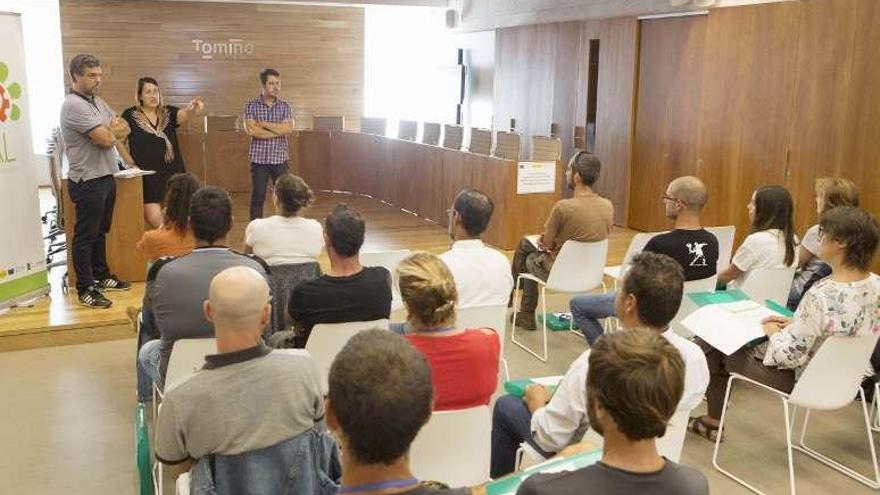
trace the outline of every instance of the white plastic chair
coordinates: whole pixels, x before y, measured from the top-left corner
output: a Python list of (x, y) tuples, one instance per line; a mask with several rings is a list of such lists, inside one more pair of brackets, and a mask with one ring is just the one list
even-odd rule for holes
[[(796, 494), (793, 458), (793, 450), (799, 451), (874, 489), (880, 489), (880, 470), (871, 431), (870, 417), (861, 384), (867, 369), (870, 356), (878, 339), (876, 335), (853, 337), (829, 337), (821, 346), (816, 354), (808, 364), (790, 394), (785, 393), (756, 381), (735, 373), (730, 376), (713, 456), (713, 464), (717, 470), (756, 493), (764, 493), (719, 465), (718, 455), (734, 380), (742, 380), (779, 395), (783, 403), (791, 494)], [(868, 443), (869, 444), (874, 472), (874, 478), (869, 478), (809, 447), (804, 443), (811, 410), (836, 410), (849, 405), (858, 393), (860, 397)], [(805, 408), (806, 412), (798, 445), (792, 444), (792, 431), (798, 406)]]
[(506, 360), (504, 357), (504, 349), (506, 334), (505, 328), (506, 324), (507, 309), (506, 305), (492, 305), (486, 306), (460, 308), (456, 308), (456, 328), (490, 328), (496, 331), (499, 337), (500, 343), (500, 368), (504, 381), (509, 380), (509, 368)]
[[(545, 363), (548, 355), (546, 313), (546, 290), (575, 294), (588, 292), (600, 286), (605, 294), (606, 288), (603, 279), (604, 270), (607, 256), (608, 239), (596, 242), (590, 242), (566, 241), (559, 252), (549, 274), (546, 282), (529, 273), (521, 273), (517, 278), (515, 290), (517, 290), (511, 322), (512, 336), (512, 342)], [(543, 336), (543, 353), (539, 354), (516, 339), (516, 316), (519, 311), (522, 295), (519, 291), (523, 279), (532, 280), (540, 286), (540, 301), (541, 311), (544, 316), (542, 320)], [(573, 328), (573, 319), (570, 319), (570, 331), (576, 333)]]
[(306, 343), (305, 348), (314, 360), (321, 375), (323, 392), (328, 393), (328, 380), (330, 368), (335, 358), (351, 337), (362, 331), (372, 329), (389, 329), (389, 319), (381, 319), (372, 321), (364, 321), (330, 324), (317, 324), (313, 327)]
[(451, 486), (477, 486), (489, 480), (490, 469), (492, 417), (489, 407), (484, 405), (478, 407), (460, 410), (434, 412), (428, 422), (420, 431), (410, 447), (409, 457), (411, 473), (418, 479), (444, 482)]
[(772, 269), (762, 268), (752, 270), (747, 273), (744, 280), (739, 287), (751, 299), (761, 304), (768, 299), (773, 301), (783, 306), (786, 305), (795, 270), (794, 266), (785, 268), (776, 268)]
[(363, 266), (380, 266), (385, 268), (391, 273), (392, 281), (392, 300), (391, 311), (393, 312), (404, 308), (399, 289), (398, 278), (396, 274), (397, 267), (401, 261), (411, 254), (411, 250), (405, 249), (403, 250), (398, 250), (378, 252), (364, 252), (360, 253), (360, 261)]
[(651, 232), (649, 233), (637, 233), (632, 239), (621, 263), (621, 265), (609, 266), (604, 269), (604, 274), (613, 279), (616, 289), (619, 280), (622, 276), (625, 267), (630, 264), (633, 257), (637, 254), (643, 251), (650, 239), (665, 232)]
[(735, 226), (725, 226), (705, 227), (705, 230), (715, 235), (718, 241), (719, 248), (718, 255), (717, 271), (724, 271), (730, 264), (733, 248), (735, 233)]
[(681, 304), (676, 315), (670, 323), (670, 328), (678, 334), (686, 338), (693, 338), (693, 333), (686, 329), (681, 323), (684, 318), (688, 316), (697, 309), (696, 304), (686, 295), (690, 293), (714, 291), (717, 283), (717, 274), (707, 278), (684, 282), (682, 298)]

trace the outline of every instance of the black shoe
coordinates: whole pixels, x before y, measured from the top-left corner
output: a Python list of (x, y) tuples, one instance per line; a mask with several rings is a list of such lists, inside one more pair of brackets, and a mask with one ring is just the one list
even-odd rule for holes
[(535, 321), (535, 313), (529, 312), (518, 312), (515, 321), (515, 326), (523, 329), (529, 331), (534, 331), (538, 328)]
[(79, 292), (78, 301), (80, 305), (92, 308), (101, 309), (105, 309), (112, 306), (112, 301), (108, 300), (94, 285), (83, 291)]
[(111, 275), (110, 277), (102, 280), (97, 281), (96, 284), (100, 290), (105, 291), (126, 291), (131, 289), (131, 283), (126, 281), (122, 281), (118, 279), (115, 275)]

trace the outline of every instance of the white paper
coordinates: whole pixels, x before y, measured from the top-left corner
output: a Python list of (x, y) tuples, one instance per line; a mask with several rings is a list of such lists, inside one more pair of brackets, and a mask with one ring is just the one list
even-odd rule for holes
[(739, 301), (734, 303), (718, 304), (712, 304), (701, 307), (682, 320), (681, 324), (687, 329), (715, 348), (727, 355), (732, 354), (751, 341), (765, 336), (761, 322), (765, 318), (769, 316), (779, 316), (777, 313), (753, 301)]
[(539, 233), (534, 235), (526, 235), (525, 237), (535, 248), (539, 248), (539, 241), (540, 237)]
[(556, 162), (518, 162), (517, 187), (517, 194), (554, 193), (556, 184)]
[(146, 170), (134, 168), (130, 168), (128, 169), (122, 170), (113, 174), (117, 178), (133, 178), (141, 176), (156, 174), (156, 171), (150, 170)]
[(531, 380), (533, 383), (541, 385), (546, 387), (550, 387), (557, 386), (561, 381), (563, 377), (562, 375), (557, 375), (555, 376), (549, 376), (545, 377), (533, 378)]

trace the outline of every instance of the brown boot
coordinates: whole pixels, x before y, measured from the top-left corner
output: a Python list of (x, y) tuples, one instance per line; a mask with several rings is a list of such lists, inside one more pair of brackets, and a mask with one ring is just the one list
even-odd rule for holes
[(516, 317), (515, 322), (515, 326), (528, 331), (535, 331), (537, 327), (535, 319), (535, 313), (531, 312), (519, 312)]

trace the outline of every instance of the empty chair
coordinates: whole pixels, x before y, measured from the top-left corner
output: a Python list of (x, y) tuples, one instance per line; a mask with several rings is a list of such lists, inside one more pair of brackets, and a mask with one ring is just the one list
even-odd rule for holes
[(418, 479), (442, 481), (450, 486), (473, 486), (481, 484), (489, 480), (491, 448), (491, 435), (492, 423), (491, 412), (488, 406), (479, 406), (474, 408), (459, 410), (434, 412), (428, 422), (420, 431), (410, 447), (409, 457), (411, 473)]
[(306, 343), (305, 348), (313, 358), (321, 375), (322, 385), (324, 393), (328, 392), (328, 378), (331, 365), (336, 356), (352, 336), (364, 330), (375, 329), (388, 329), (390, 320), (382, 319), (372, 321), (329, 324), (316, 324), (313, 328)]
[(386, 135), (386, 129), (387, 123), (385, 118), (369, 117), (361, 117), (361, 125), (360, 132), (366, 134), (372, 134), (382, 136)]
[(735, 230), (735, 226), (718, 226), (714, 227), (705, 227), (705, 230), (715, 235), (718, 241), (719, 249), (719, 253), (717, 267), (717, 271), (723, 271), (730, 265), (733, 249)]
[(439, 123), (424, 122), (423, 126), (422, 143), (436, 146), (440, 144), (440, 139), (441, 127)]
[(555, 137), (533, 136), (532, 139), (532, 149), (531, 160), (541, 162), (557, 161), (561, 156), (561, 140)]
[(492, 135), (491, 130), (485, 129), (471, 128), (470, 141), (468, 147), (468, 152), (485, 155), (489, 155), (491, 151), (492, 139)]
[(497, 332), (500, 343), (500, 370), (505, 381), (509, 379), (509, 370), (508, 365), (504, 357), (505, 331), (507, 311), (507, 305), (499, 305), (497, 306), (482, 306), (474, 307), (456, 308), (456, 327), (465, 329), (478, 328), (492, 328)]
[(272, 295), (272, 306), (271, 323), (264, 333), (266, 340), (274, 333), (287, 330), (292, 323), (288, 313), (288, 304), (291, 293), (296, 286), (303, 282), (316, 279), (322, 275), (321, 267), (316, 261), (307, 263), (285, 264), (272, 266), (268, 279)]
[(783, 306), (787, 305), (786, 304), (795, 269), (794, 267), (768, 269), (764, 268), (752, 270), (745, 275), (745, 279), (739, 288), (751, 299), (762, 304), (769, 299)]
[[(778, 395), (783, 404), (790, 488), (792, 494), (796, 494), (793, 455), (793, 450), (797, 450), (850, 477), (874, 489), (880, 489), (880, 475), (874, 442), (870, 427), (870, 419), (864, 392), (860, 386), (869, 363), (869, 359), (878, 339), (877, 334), (853, 337), (830, 336), (821, 346), (806, 366), (791, 393), (787, 394), (741, 375), (732, 373), (729, 379), (713, 456), (713, 464), (717, 470), (756, 493), (762, 493), (756, 488), (719, 465), (718, 458), (734, 381), (738, 379)], [(805, 440), (811, 410), (831, 411), (840, 409), (852, 403), (855, 398), (859, 398), (873, 469), (873, 477), (869, 478), (806, 445)], [(807, 409), (798, 444), (794, 445), (792, 439), (792, 430), (798, 406)], [(738, 407), (737, 411), (749, 412)]]
[(340, 131), (344, 131), (345, 118), (341, 115), (337, 116), (314, 116), (312, 128), (315, 130)]
[(392, 298), (391, 311), (395, 311), (403, 308), (403, 305), (396, 275), (396, 271), (398, 264), (412, 252), (409, 250), (393, 250), (395, 251), (373, 252), (364, 252), (360, 253), (360, 261), (363, 266), (381, 266), (387, 269), (391, 273), (392, 281)]
[(463, 137), (463, 127), (456, 125), (445, 124), (444, 129), (443, 142), (442, 146), (445, 148), (459, 150), (461, 149)]
[(492, 155), (499, 158), (514, 160), (519, 160), (520, 152), (520, 135), (514, 132), (497, 131), (496, 136), (496, 143)]
[[(596, 242), (581, 242), (569, 240), (564, 243), (551, 269), (546, 282), (529, 273), (521, 273), (517, 278), (515, 290), (520, 289), (522, 280), (527, 279), (532, 280), (540, 286), (539, 302), (541, 306), (543, 334), (543, 354), (539, 354), (516, 339), (516, 315), (519, 310), (522, 294), (517, 292), (514, 304), (514, 309), (511, 322), (512, 334), (512, 342), (545, 363), (548, 355), (547, 341), (546, 306), (546, 290), (575, 294), (587, 292), (596, 288), (601, 287), (604, 293), (606, 289), (603, 279), (608, 243), (607, 239)], [(570, 330), (574, 332), (572, 319), (570, 321)]]
[(717, 283), (717, 275), (703, 279), (684, 282), (681, 305), (676, 315), (670, 323), (670, 328), (680, 335), (687, 338), (691, 338), (694, 334), (681, 325), (681, 321), (697, 309), (696, 304), (686, 295), (690, 293), (714, 291)]
[(418, 128), (418, 124), (416, 121), (406, 120), (400, 120), (398, 128), (398, 138), (403, 140), (414, 141), (416, 140)]

